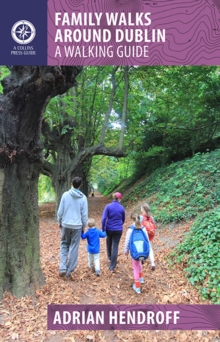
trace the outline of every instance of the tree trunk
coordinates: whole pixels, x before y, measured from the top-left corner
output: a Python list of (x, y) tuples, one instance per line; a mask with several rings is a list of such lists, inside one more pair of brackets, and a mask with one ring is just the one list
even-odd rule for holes
[[(62, 196), (64, 192), (69, 190), (70, 189), (72, 185), (72, 181), (73, 177), (78, 176), (82, 178), (82, 184), (80, 188), (81, 191), (87, 196), (88, 196), (89, 190), (89, 184), (87, 180), (89, 169), (87, 169), (88, 160), (79, 164), (77, 168), (73, 170), (68, 169), (71, 162), (68, 157), (67, 153), (63, 152), (63, 154), (58, 154), (55, 166), (54, 171), (51, 175), (53, 188), (56, 194), (56, 211), (58, 210), (59, 204)], [(91, 160), (90, 163), (91, 165)]]
[[(65, 119), (61, 121), (58, 116), (56, 125), (50, 125), (48, 120), (43, 121), (42, 126), (42, 133), (44, 137), (44, 145), (47, 152), (45, 158), (52, 159), (52, 163), (45, 160), (42, 172), (45, 175), (50, 177), (56, 194), (56, 210), (58, 207), (62, 194), (69, 189), (71, 185), (71, 181), (74, 176), (79, 176), (83, 178), (83, 183), (80, 189), (87, 197), (90, 190), (90, 186), (87, 178), (92, 162), (92, 158), (94, 154), (102, 154), (118, 156), (124, 156), (122, 149), (123, 137), (121, 142), (120, 149), (105, 148), (104, 142), (109, 123), (110, 118), (112, 111), (116, 88), (117, 88), (116, 79), (116, 73), (119, 67), (117, 66), (112, 68), (111, 79), (111, 91), (107, 110), (100, 134), (100, 139), (98, 139), (98, 133), (101, 128), (103, 110), (102, 106), (96, 104), (97, 94), (101, 84), (104, 88), (104, 82), (99, 79), (100, 69), (90, 81), (90, 87), (93, 83), (93, 91), (90, 102), (87, 100), (86, 93), (88, 91), (86, 87), (87, 78), (86, 73), (82, 73), (80, 80), (81, 80), (80, 91), (78, 92), (76, 87), (72, 87), (72, 108), (67, 101), (65, 105), (66, 98), (58, 107), (57, 112)], [(128, 77), (124, 76), (127, 81), (125, 89), (128, 89)], [(125, 76), (129, 72), (126, 66)], [(66, 126), (69, 129), (62, 129)], [(127, 106), (127, 96), (125, 102)], [(98, 145), (93, 146), (99, 141)], [(70, 114), (71, 108), (73, 112)], [(124, 112), (127, 112), (125, 107)], [(52, 111), (48, 110), (49, 114)]]
[(77, 169), (72, 172), (72, 178), (75, 176), (80, 176), (82, 179), (82, 184), (80, 188), (84, 195), (88, 197), (90, 189), (89, 188), (89, 183), (87, 179), (88, 178), (88, 174), (90, 170), (92, 162), (92, 158), (90, 157), (89, 157), (77, 167)]
[(12, 294), (19, 297), (29, 294), (33, 294), (36, 289), (45, 282), (40, 263), (38, 204), (38, 193), (37, 189), (39, 176), (43, 163), (42, 144), (40, 139), (42, 115), (46, 105), (51, 97), (64, 92), (75, 83), (75, 78), (81, 69), (66, 67), (59, 68), (53, 67), (11, 67), (11, 74), (2, 81), (4, 95), (0, 95), (0, 220), (0, 298), (5, 290), (10, 290)]
[(64, 145), (59, 147), (59, 151), (58, 151), (54, 169), (54, 171), (52, 174), (52, 183), (54, 190), (56, 194), (56, 210), (57, 212), (62, 195), (65, 191), (69, 190), (71, 186), (71, 173), (68, 167), (68, 166), (71, 162), (71, 159), (70, 159), (68, 146)]
[(122, 113), (121, 130), (119, 140), (119, 150), (121, 150), (123, 146), (124, 134), (125, 134), (126, 118), (127, 111), (128, 97), (128, 88), (129, 84), (128, 75), (128, 66), (125, 66), (124, 69), (124, 93), (123, 108)]
[(106, 133), (108, 125), (111, 112), (113, 107), (113, 103), (115, 95), (116, 87), (115, 75), (118, 69), (118, 66), (116, 66), (112, 71), (112, 78), (111, 76), (112, 88), (111, 95), (109, 101), (108, 108), (107, 112), (105, 116), (105, 120), (103, 125), (102, 132), (101, 134), (99, 143), (101, 146), (104, 145), (104, 140)]
[(40, 165), (39, 163), (31, 163), (24, 155), (19, 162), (7, 166), (6, 173), (1, 169), (1, 179), (4, 180), (1, 185), (2, 211), (2, 222), (0, 234), (1, 238), (0, 246), (1, 256), (0, 281), (0, 295), (2, 296), (4, 290), (8, 290), (18, 297), (25, 295), (33, 294), (36, 289), (44, 283), (44, 278), (41, 270), (40, 261), (39, 232), (38, 227), (39, 223), (38, 214), (38, 203), (37, 188)]
[[(67, 161), (67, 158), (64, 158), (65, 150), (67, 154), (67, 146), (63, 144), (63, 164), (60, 160), (60, 154), (61, 153), (57, 154), (57, 158), (54, 165), (44, 160), (44, 166), (42, 170), (43, 174), (50, 177), (52, 181), (53, 186), (56, 193), (56, 204), (58, 208), (58, 206), (63, 192), (68, 190), (71, 186), (71, 181), (74, 176), (78, 176), (82, 177), (83, 181), (83, 186), (79, 189), (88, 197), (89, 185), (87, 180), (88, 170), (89, 172), (91, 162), (94, 155), (105, 155), (119, 157), (124, 157), (127, 155), (121, 150), (111, 148), (107, 148), (104, 146), (100, 146), (100, 145), (88, 147), (83, 149), (73, 158), (71, 162), (64, 165), (64, 160)], [(63, 166), (63, 168), (60, 167)]]

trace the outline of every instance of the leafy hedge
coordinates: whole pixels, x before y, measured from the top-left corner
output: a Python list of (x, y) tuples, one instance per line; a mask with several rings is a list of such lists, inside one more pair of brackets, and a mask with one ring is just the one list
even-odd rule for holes
[(190, 232), (186, 236), (185, 240), (175, 248), (174, 252), (172, 252), (170, 256), (173, 263), (184, 263), (186, 275), (193, 286), (194, 284), (202, 295), (203, 299), (210, 299), (213, 303), (220, 304), (220, 209), (216, 209), (205, 213), (197, 218), (192, 227)]

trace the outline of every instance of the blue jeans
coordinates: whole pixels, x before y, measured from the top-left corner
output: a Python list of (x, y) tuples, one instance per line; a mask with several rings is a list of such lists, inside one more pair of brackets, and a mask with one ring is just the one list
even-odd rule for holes
[(78, 251), (80, 240), (82, 230), (80, 229), (73, 229), (62, 227), (61, 237), (60, 250), (60, 272), (66, 272), (67, 277), (73, 270), (74, 270), (77, 265), (78, 261)]
[(122, 230), (120, 231), (116, 231), (106, 230), (107, 235), (106, 242), (107, 255), (109, 260), (110, 260), (109, 269), (113, 271), (116, 266), (118, 254), (118, 248), (119, 244), (122, 234)]

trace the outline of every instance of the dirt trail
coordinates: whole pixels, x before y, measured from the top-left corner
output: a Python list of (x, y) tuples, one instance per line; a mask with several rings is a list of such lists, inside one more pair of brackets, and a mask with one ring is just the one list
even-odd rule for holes
[[(47, 331), (47, 304), (159, 304), (192, 304), (203, 303), (197, 292), (184, 277), (181, 266), (171, 269), (166, 259), (175, 244), (179, 242), (184, 233), (189, 229), (191, 223), (183, 224), (172, 227), (158, 227), (156, 236), (153, 244), (155, 253), (156, 271), (150, 271), (149, 262), (144, 263), (143, 274), (146, 282), (142, 287), (142, 292), (139, 296), (132, 290), (133, 276), (130, 257), (124, 256), (123, 249), (126, 230), (130, 223), (128, 217), (133, 208), (128, 208), (124, 232), (120, 244), (118, 262), (115, 274), (111, 274), (108, 269), (108, 264), (105, 249), (105, 239), (101, 239), (101, 276), (97, 277), (94, 273), (88, 270), (87, 261), (86, 241), (80, 241), (79, 262), (76, 272), (69, 281), (58, 277), (59, 259), (60, 230), (54, 218), (55, 204), (45, 204), (40, 207), (41, 216), (40, 225), (41, 261), (46, 280), (46, 285), (36, 292), (36, 297), (26, 297), (18, 300), (6, 292), (2, 305), (2, 312), (4, 316), (4, 322), (0, 327), (2, 331), (0, 341), (10, 341), (15, 340), (23, 342), (51, 342), (70, 341), (74, 342), (87, 341), (132, 341), (136, 342), (149, 341), (199, 341), (219, 341), (218, 333), (214, 332), (190, 331), (82, 331)], [(98, 227), (101, 228), (101, 216), (105, 205), (112, 201), (96, 192), (94, 198), (89, 197), (89, 217), (95, 218)]]

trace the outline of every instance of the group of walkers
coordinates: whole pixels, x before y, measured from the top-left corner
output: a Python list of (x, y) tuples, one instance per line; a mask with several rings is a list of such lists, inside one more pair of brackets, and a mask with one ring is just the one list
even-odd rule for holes
[[(64, 193), (61, 199), (57, 214), (58, 221), (61, 229), (60, 258), (60, 264), (59, 275), (62, 277), (71, 277), (71, 272), (74, 272), (78, 262), (78, 251), (81, 238), (87, 240), (88, 262), (88, 267), (95, 270), (97, 276), (100, 276), (100, 238), (106, 238), (106, 250), (109, 263), (109, 271), (114, 274), (117, 262), (119, 245), (122, 234), (126, 215), (124, 207), (121, 204), (122, 197), (121, 193), (117, 192), (113, 194), (113, 199), (112, 203), (107, 204), (102, 215), (102, 231), (96, 227), (96, 221), (92, 218), (88, 218), (88, 204), (86, 196), (79, 190), (82, 183), (81, 177), (74, 177), (72, 181), (72, 188)], [(124, 252), (127, 256), (129, 252), (129, 242), (131, 235), (133, 229), (142, 229), (150, 245), (150, 252), (149, 257), (151, 265), (151, 270), (155, 270), (154, 256), (151, 242), (155, 233), (148, 230), (147, 220), (154, 223), (154, 219), (150, 215), (150, 206), (147, 204), (141, 206), (141, 215), (133, 213), (131, 216), (132, 224), (127, 231), (125, 241)], [(144, 281), (142, 273), (142, 265), (143, 261), (132, 259), (132, 265), (134, 272), (134, 281), (133, 288), (136, 293), (141, 293), (140, 286)], [(86, 226), (89, 229), (85, 232)]]

